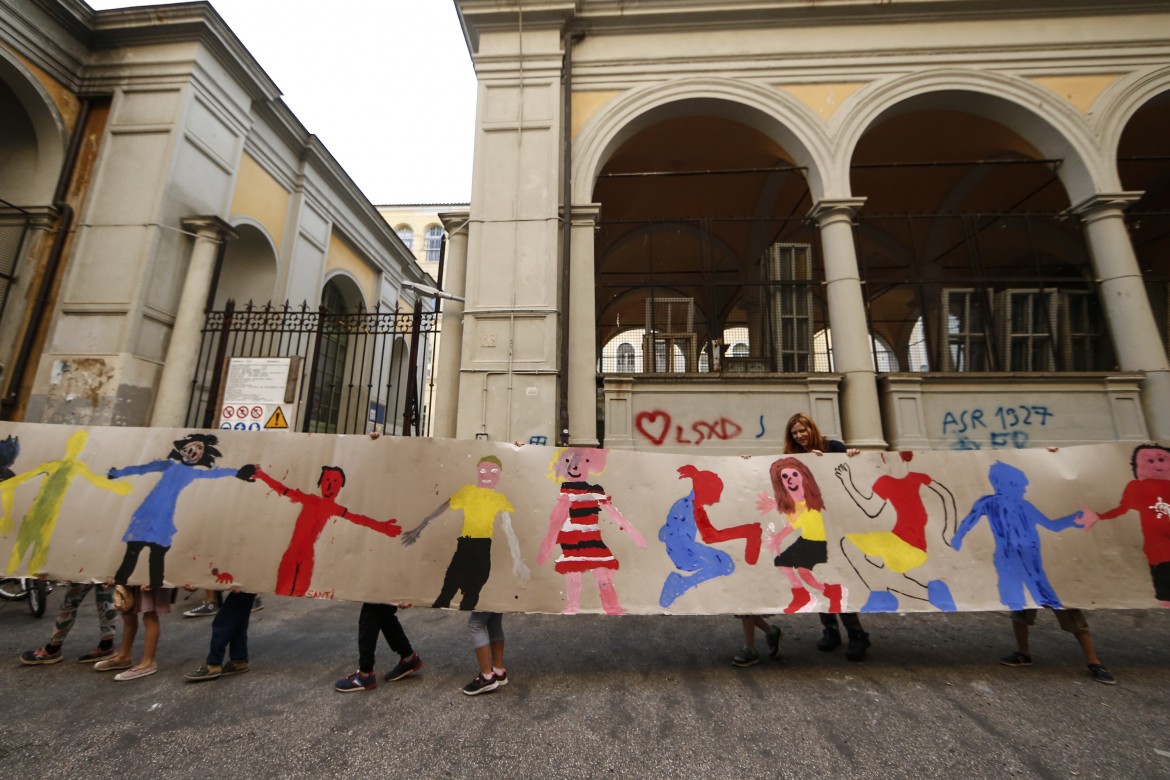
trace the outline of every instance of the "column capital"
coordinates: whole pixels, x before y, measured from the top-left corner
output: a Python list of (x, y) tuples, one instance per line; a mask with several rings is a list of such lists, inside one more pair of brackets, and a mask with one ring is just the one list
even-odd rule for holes
[(1097, 193), (1067, 209), (1065, 213), (1078, 217), (1083, 221), (1090, 222), (1101, 218), (1120, 215), (1133, 203), (1137, 201), (1143, 196), (1144, 192), (1140, 191), (1123, 191), (1108, 193)]
[(212, 215), (189, 216), (180, 221), (183, 229), (200, 237), (210, 238), (218, 242), (231, 238), (239, 237), (232, 226), (220, 217)]
[(595, 226), (598, 222), (600, 218), (601, 203), (591, 203), (589, 204), (580, 204), (571, 206), (570, 217), (572, 225), (576, 227), (586, 227)]
[(463, 211), (443, 212), (438, 214), (438, 217), (450, 237), (461, 232), (466, 233), (470, 220), (470, 212), (465, 210)]
[(868, 199), (862, 197), (856, 198), (823, 199), (815, 203), (809, 211), (807, 216), (822, 226), (832, 221), (841, 220), (847, 220), (851, 222), (855, 215)]

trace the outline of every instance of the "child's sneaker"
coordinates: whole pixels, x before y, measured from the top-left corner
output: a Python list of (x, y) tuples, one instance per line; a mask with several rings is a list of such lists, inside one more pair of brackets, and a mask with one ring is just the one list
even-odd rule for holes
[(1090, 664), (1088, 667), (1091, 675), (1096, 681), (1105, 684), (1111, 685), (1117, 683), (1114, 677), (1102, 664)]
[(1014, 667), (1030, 666), (1033, 663), (1031, 657), (1020, 652), (1016, 651), (1000, 659), (1000, 663), (1005, 666)]
[(359, 671), (353, 674), (336, 682), (334, 688), (340, 692), (352, 692), (370, 690), (375, 689), (377, 684), (377, 677), (374, 673), (365, 674)]
[(21, 663), (27, 665), (45, 665), (58, 663), (62, 660), (63, 652), (58, 645), (55, 651), (47, 649), (49, 646), (25, 652), (20, 655)]
[(205, 664), (192, 671), (185, 674), (184, 676), (186, 680), (195, 682), (200, 681), (205, 681), (219, 678), (223, 673), (223, 667), (219, 665), (213, 665)]
[(494, 674), (494, 678), (499, 687), (505, 687), (508, 683), (507, 672), (504, 670)]
[(193, 617), (213, 616), (218, 612), (218, 608), (214, 602), (210, 601), (206, 601), (198, 606), (183, 613), (184, 617), (195, 618)]
[(250, 665), (248, 661), (238, 661), (230, 660), (222, 666), (222, 675), (244, 673), (250, 671)]
[(421, 669), (423, 665), (421, 658), (415, 653), (408, 657), (400, 659), (396, 666), (385, 675), (384, 680), (388, 682), (399, 680), (411, 675)]
[(853, 662), (861, 662), (865, 660), (867, 651), (871, 645), (867, 632), (855, 630), (849, 630), (848, 635), (849, 639), (846, 650), (846, 659)]
[(747, 647), (745, 646), (739, 655), (735, 656), (732, 661), (733, 665), (739, 667), (748, 667), (753, 666), (759, 663), (759, 655), (757, 650), (753, 647)]
[(494, 677), (490, 678), (485, 678), (481, 673), (468, 684), (462, 688), (462, 692), (467, 695), (473, 696), (493, 691), (499, 687), (499, 684)]
[(107, 648), (99, 646), (80, 656), (77, 660), (80, 663), (93, 663), (110, 657), (114, 655), (116, 651), (113, 645)]
[(261, 596), (257, 595), (254, 600), (251, 610), (253, 612), (259, 611), (265, 608), (264, 607)]
[(780, 628), (773, 624), (768, 627), (766, 634), (766, 640), (769, 651), (769, 657), (776, 658), (779, 656), (779, 646), (782, 636), (782, 632)]

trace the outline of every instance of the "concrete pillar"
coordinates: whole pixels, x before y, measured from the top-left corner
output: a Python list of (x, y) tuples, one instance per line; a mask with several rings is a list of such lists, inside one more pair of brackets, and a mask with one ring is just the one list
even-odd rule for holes
[(841, 394), (841, 418), (844, 435), (849, 446), (865, 449), (885, 449), (887, 445), (883, 437), (878, 393), (856, 255), (852, 226), (853, 214), (865, 203), (863, 198), (819, 201), (809, 214), (817, 223), (821, 237), (833, 355), (834, 370), (843, 375)]
[(230, 225), (213, 215), (185, 219), (182, 223), (184, 229), (196, 235), (186, 275), (152, 412), (151, 423), (152, 427), (183, 427), (186, 423), (186, 415), (200, 344), (205, 312), (220, 246), (225, 240), (236, 236)]
[(599, 443), (597, 436), (597, 397), (596, 384), (597, 362), (594, 266), (595, 230), (601, 204), (590, 204), (572, 208), (569, 287), (568, 340), (568, 353), (560, 358), (567, 361), (567, 398), (570, 446), (596, 447)]
[(1170, 368), (1142, 276), (1124, 220), (1124, 208), (1140, 197), (1141, 193), (1100, 193), (1070, 209), (1080, 217), (1100, 296), (1120, 369), (1124, 371), (1141, 371), (1147, 375), (1142, 387), (1142, 403), (1150, 436), (1156, 439), (1170, 439)]
[[(462, 359), (464, 302), (443, 298), (440, 330), (433, 433), (435, 437), (456, 438), (457, 430), (461, 363)], [(444, 267), (444, 279), (438, 280), (441, 289), (454, 296), (465, 298), (469, 216), (467, 212), (439, 214), (448, 235), (447, 251)]]

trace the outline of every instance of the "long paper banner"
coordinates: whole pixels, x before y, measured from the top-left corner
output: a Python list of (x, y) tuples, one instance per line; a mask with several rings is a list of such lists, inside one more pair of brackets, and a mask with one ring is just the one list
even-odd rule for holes
[(1158, 445), (1093, 445), (1060, 449), (743, 457), (667, 455), (431, 439), (7, 424), (0, 426), (0, 562), (10, 574), (43, 574), (59, 580), (155, 582), (299, 596), (502, 611), (713, 614), (815, 611), (951, 611), (1054, 606), (1108, 608), (1170, 607), (1170, 450)]

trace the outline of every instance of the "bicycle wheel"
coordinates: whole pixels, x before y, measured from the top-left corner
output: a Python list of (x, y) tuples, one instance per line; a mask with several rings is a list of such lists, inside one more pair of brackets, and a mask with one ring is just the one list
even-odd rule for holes
[(28, 604), (30, 611), (33, 616), (38, 618), (42, 617), (46, 610), (47, 597), (49, 588), (48, 583), (44, 580), (36, 579), (31, 581), (30, 587), (28, 589)]
[(4, 578), (0, 580), (0, 599), (6, 601), (19, 600), (27, 597), (28, 592), (24, 585), (24, 580), (17, 578)]

